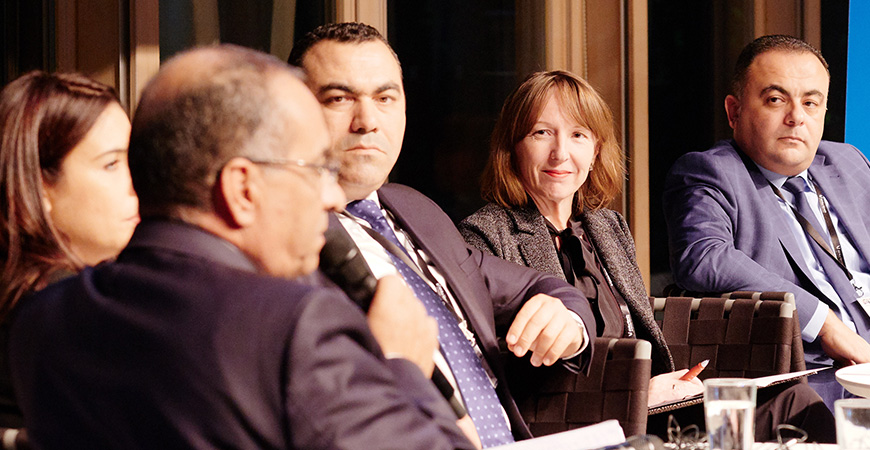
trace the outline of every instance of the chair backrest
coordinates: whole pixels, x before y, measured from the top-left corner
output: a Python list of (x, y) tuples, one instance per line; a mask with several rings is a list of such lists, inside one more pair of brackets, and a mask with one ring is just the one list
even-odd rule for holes
[(517, 358), (508, 352), (504, 354), (510, 389), (533, 435), (538, 436), (555, 433), (612, 419), (618, 420), (627, 436), (645, 433), (647, 421), (647, 403), (651, 363), (650, 359), (651, 345), (646, 341), (634, 339), (595, 338), (592, 343), (594, 350), (588, 373), (573, 373), (560, 364), (549, 367), (533, 367), (527, 358)]
[[(789, 372), (793, 370), (794, 350), (794, 338), (796, 315), (793, 303), (775, 300), (676, 297), (659, 298), (650, 297), (650, 302), (674, 360), (675, 367), (679, 369), (691, 367), (707, 358), (711, 362), (698, 378), (704, 379), (715, 377), (746, 377), (751, 378)], [(802, 357), (798, 360), (803, 363)]]
[[(793, 326), (794, 324), (792, 351), (792, 358), (790, 371), (794, 372), (806, 370), (806, 366), (803, 349), (803, 341), (801, 333), (801, 325), (798, 319), (794, 294), (790, 292), (784, 292), (766, 291), (762, 292), (754, 291), (734, 291), (734, 292), (722, 294), (721, 297), (734, 299), (743, 298), (747, 298), (759, 300), (774, 300), (783, 301), (790, 304), (795, 307)], [(801, 380), (806, 381), (806, 377)]]

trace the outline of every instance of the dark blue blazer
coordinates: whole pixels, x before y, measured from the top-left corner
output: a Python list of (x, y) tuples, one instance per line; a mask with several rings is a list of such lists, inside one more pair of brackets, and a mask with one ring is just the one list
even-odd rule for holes
[(105, 264), (50, 287), (21, 303), (13, 320), (10, 349), (13, 380), (32, 442), (39, 448), (178, 449), (182, 448), (319, 449), (346, 448), (472, 448), (455, 426), (455, 415), (415, 365), (403, 359), (385, 360), (359, 309), (337, 290), (257, 274), (251, 262), (230, 243), (194, 227), (177, 223), (145, 221), (137, 229), (131, 242), (114, 263)]
[[(664, 211), (668, 226), (671, 266), (676, 283), (686, 289), (705, 292), (726, 292), (735, 290), (786, 291), (794, 293), (802, 327), (806, 324), (819, 302), (832, 303), (816, 287), (772, 188), (754, 163), (731, 141), (722, 141), (708, 151), (685, 154), (675, 163), (667, 177), (664, 198)], [(835, 209), (852, 242), (865, 259), (870, 253), (870, 163), (854, 146), (822, 140), (809, 171)], [(870, 337), (870, 318), (853, 299), (844, 303), (855, 322), (858, 333), (866, 339)], [(823, 353), (817, 338), (815, 342), (805, 342), (805, 355), (808, 362), (827, 364), (833, 362)]]
[[(457, 300), (475, 335), (486, 360), (498, 379), (497, 393), (510, 418), (513, 435), (518, 439), (529, 438), (531, 434), (509, 392), (502, 362), (499, 355), (498, 337), (503, 337), (517, 313), (527, 299), (539, 293), (544, 293), (562, 300), (566, 307), (576, 313), (586, 325), (589, 337), (595, 336), (595, 322), (589, 305), (582, 293), (562, 280), (512, 263), (469, 247), (459, 233), (451, 219), (430, 199), (412, 188), (397, 184), (386, 184), (377, 191), (383, 207), (392, 213), (401, 228), (409, 234), (416, 245), (426, 253), (446, 280), (449, 288)], [(593, 346), (589, 345), (577, 361), (584, 369), (591, 356)], [(342, 226), (334, 219), (329, 226)]]

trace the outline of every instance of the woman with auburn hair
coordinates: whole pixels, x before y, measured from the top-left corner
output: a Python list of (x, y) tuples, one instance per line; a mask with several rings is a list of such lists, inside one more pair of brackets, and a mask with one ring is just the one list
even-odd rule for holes
[[(565, 71), (533, 73), (510, 94), (504, 104), (492, 135), (489, 159), (482, 178), (482, 195), (490, 203), (460, 223), (458, 227), (468, 243), (482, 251), (566, 280), (582, 291), (589, 301), (596, 318), (597, 335), (601, 337), (629, 337), (647, 340), (653, 345), (652, 366), (648, 403), (652, 405), (700, 393), (704, 385), (696, 378), (686, 382), (679, 379), (688, 369), (675, 371), (673, 359), (650, 307), (646, 290), (637, 262), (634, 242), (624, 218), (606, 207), (619, 193), (624, 179), (623, 156), (618, 144), (611, 110), (599, 95), (585, 80)], [(778, 395), (758, 408), (756, 440), (771, 438), (775, 424), (789, 423), (806, 428), (814, 439), (829, 442), (832, 438), (828, 425), (833, 423), (827, 408), (818, 408), (821, 399), (806, 385), (798, 384), (784, 388), (790, 392)], [(696, 422), (703, 428), (703, 410), (684, 410), (678, 419), (683, 426)], [(665, 435), (651, 420), (652, 432)]]
[(582, 291), (592, 305), (599, 337), (636, 337), (650, 341), (654, 345), (653, 373), (665, 375), (651, 382), (649, 400), (650, 405), (702, 392), (700, 380), (682, 381), (678, 378), (686, 371), (674, 372), (673, 361), (660, 329), (656, 325), (636, 259), (634, 243), (624, 219), (619, 213), (605, 208), (621, 190), (625, 169), (610, 109), (600, 96), (585, 80), (565, 71), (532, 73), (506, 100), (492, 135), (489, 160), (482, 178), (482, 196), (490, 203), (460, 223), (459, 228), (467, 242), (483, 251), (564, 279)]
[(21, 427), (20, 412), (15, 404), (9, 379), (6, 346), (10, 312), (23, 296), (84, 267), (115, 257), (129, 240), (138, 221), (138, 202), (132, 187), (127, 163), (130, 123), (112, 88), (77, 74), (49, 74), (36, 70), (19, 77), (0, 91), (0, 211), (0, 246), (4, 259), (0, 285), (0, 427)]

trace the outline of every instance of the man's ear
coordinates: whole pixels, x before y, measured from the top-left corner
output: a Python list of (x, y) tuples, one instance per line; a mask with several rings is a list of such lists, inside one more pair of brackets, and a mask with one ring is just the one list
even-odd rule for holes
[(740, 108), (740, 101), (736, 97), (732, 95), (728, 95), (725, 99), (725, 107), (730, 127), (735, 130), (737, 120), (739, 116)]
[(221, 170), (218, 182), (215, 191), (217, 198), (215, 204), (225, 208), (224, 214), (226, 221), (233, 226), (244, 228), (252, 225), (256, 220), (257, 216), (258, 204), (260, 197), (259, 172), (255, 165), (245, 158), (236, 157), (230, 160)]

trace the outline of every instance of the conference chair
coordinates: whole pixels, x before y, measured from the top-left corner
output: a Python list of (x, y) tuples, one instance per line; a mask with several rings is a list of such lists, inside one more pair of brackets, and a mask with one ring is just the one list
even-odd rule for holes
[[(796, 342), (794, 331), (799, 330), (793, 296), (770, 293), (739, 292), (729, 294), (732, 298), (650, 297), (650, 303), (670, 349), (677, 369), (688, 368), (708, 358), (711, 362), (698, 378), (723, 377), (757, 377), (804, 369), (803, 354), (799, 333)], [(618, 420), (627, 436), (646, 433), (649, 410), (647, 406), (650, 372), (650, 344), (642, 340), (596, 338), (594, 355), (588, 374), (575, 374), (558, 365), (535, 368), (528, 363), (528, 357), (518, 359), (505, 350), (509, 387), (534, 435), (545, 435), (611, 419)]]
[(548, 367), (533, 367), (529, 362), (529, 356), (517, 358), (508, 352), (504, 352), (509, 388), (534, 436), (550, 434), (597, 423), (610, 419), (618, 420), (626, 436), (646, 433), (647, 401), (651, 363), (650, 359), (651, 345), (645, 341), (634, 339), (595, 338), (591, 344), (595, 347), (587, 374), (575, 373), (558, 363)]

